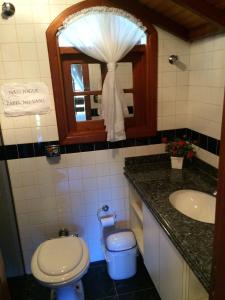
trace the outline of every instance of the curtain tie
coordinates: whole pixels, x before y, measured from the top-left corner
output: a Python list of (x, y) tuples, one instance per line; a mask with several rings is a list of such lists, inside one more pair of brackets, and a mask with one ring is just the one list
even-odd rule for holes
[(118, 64), (114, 62), (110, 62), (106, 64), (108, 65), (107, 66), (108, 72), (114, 72), (116, 69), (117, 65)]

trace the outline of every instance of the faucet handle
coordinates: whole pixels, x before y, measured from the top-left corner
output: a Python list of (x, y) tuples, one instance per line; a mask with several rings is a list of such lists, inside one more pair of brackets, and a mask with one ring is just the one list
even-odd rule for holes
[(69, 236), (75, 237), (79, 237), (79, 234), (78, 233), (74, 233)]
[(69, 230), (66, 228), (61, 228), (58, 232), (58, 236), (61, 237), (69, 236)]

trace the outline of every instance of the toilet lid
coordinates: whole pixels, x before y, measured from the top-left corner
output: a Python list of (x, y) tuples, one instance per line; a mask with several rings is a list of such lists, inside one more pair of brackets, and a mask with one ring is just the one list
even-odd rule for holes
[(58, 238), (47, 241), (42, 244), (39, 249), (38, 253), (37, 262), (39, 267), (42, 272), (48, 275), (62, 275), (71, 271), (79, 264), (82, 258), (83, 252), (82, 246), (79, 239), (75, 237), (64, 237), (62, 238)]
[(106, 239), (106, 245), (108, 250), (111, 251), (123, 251), (131, 249), (136, 246), (136, 240), (134, 234), (131, 230), (121, 230), (121, 231), (110, 234), (109, 235)]

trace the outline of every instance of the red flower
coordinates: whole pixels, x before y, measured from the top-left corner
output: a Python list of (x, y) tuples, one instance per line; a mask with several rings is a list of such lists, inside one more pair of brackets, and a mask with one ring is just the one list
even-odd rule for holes
[(191, 160), (194, 155), (195, 155), (195, 151), (194, 150), (191, 142), (187, 140), (180, 138), (176, 138), (173, 140), (168, 141), (168, 137), (164, 137), (160, 140), (164, 143), (166, 143), (166, 151), (171, 155), (177, 157), (186, 157), (186, 158)]
[(184, 140), (180, 140), (176, 143), (178, 143), (178, 145), (183, 146), (186, 144)]

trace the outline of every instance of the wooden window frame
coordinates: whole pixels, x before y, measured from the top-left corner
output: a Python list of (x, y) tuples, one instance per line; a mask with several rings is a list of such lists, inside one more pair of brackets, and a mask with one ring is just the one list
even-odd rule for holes
[(157, 128), (157, 45), (157, 32), (151, 23), (141, 17), (142, 8), (137, 4), (132, 4), (129, 8), (125, 7), (117, 1), (97, 0), (87, 0), (72, 6), (61, 13), (49, 26), (46, 33), (52, 81), (56, 113), (60, 144), (67, 144), (84, 143), (100, 141), (105, 141), (107, 135), (105, 129), (103, 120), (93, 120), (77, 122), (74, 117), (74, 108), (73, 101), (67, 100), (71, 98), (72, 84), (68, 92), (68, 76), (63, 75), (65, 70), (65, 65), (75, 61), (75, 63), (102, 63), (87, 56), (74, 48), (68, 47), (58, 47), (57, 31), (67, 17), (82, 9), (94, 6), (111, 6), (125, 10), (137, 17), (147, 28), (147, 41), (146, 45), (138, 45), (134, 47), (122, 61), (133, 63), (133, 86), (134, 100), (134, 117), (125, 118), (126, 138), (132, 138), (150, 136), (155, 136)]

